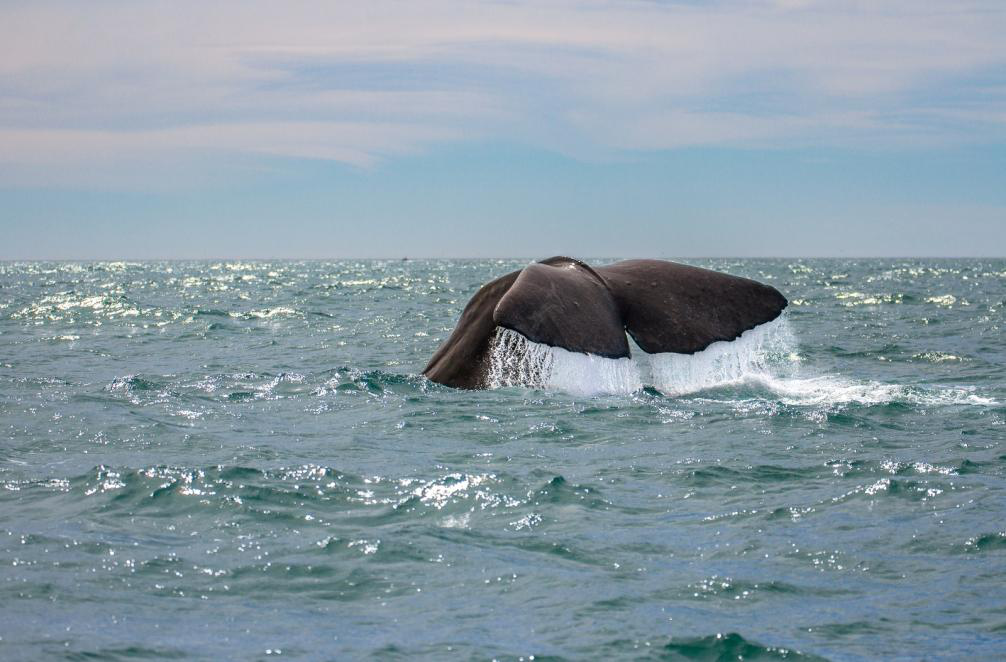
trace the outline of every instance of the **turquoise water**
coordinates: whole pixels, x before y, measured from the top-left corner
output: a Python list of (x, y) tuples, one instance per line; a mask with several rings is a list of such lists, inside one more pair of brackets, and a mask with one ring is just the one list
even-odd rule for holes
[(395, 659), (699, 658), (958, 659), (1006, 655), (1006, 340), (1006, 260), (707, 260), (694, 263), (770, 282), (792, 301), (770, 347), (749, 343), (709, 369), (650, 366), (635, 385), (610, 384), (581, 368), (562, 390), (512, 387), (483, 392), (455, 391), (418, 376), (476, 288), (528, 261), (0, 263), (0, 659), (264, 658)]

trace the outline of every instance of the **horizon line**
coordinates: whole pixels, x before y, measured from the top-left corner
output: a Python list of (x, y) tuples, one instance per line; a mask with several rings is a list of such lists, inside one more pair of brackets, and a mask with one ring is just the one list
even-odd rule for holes
[[(347, 260), (396, 261), (401, 262), (439, 260), (493, 260), (546, 259), (526, 256), (342, 256), (320, 257), (293, 257), (285, 256), (263, 257), (216, 256), (212, 257), (148, 257), (66, 258), (0, 258), (1, 264), (41, 262), (66, 263), (147, 262), (211, 262), (240, 261), (253, 262), (292, 261), (317, 262)], [(764, 256), (724, 255), (668, 256), (648, 257), (585, 255), (576, 259), (626, 259), (698, 260), (719, 259), (741, 259), (760, 260), (843, 259), (851, 260), (884, 259), (894, 260), (901, 259), (966, 259), (970, 260), (987, 259), (997, 260), (1006, 259), (1006, 255), (768, 255)], [(576, 257), (570, 254), (556, 254), (566, 257)]]

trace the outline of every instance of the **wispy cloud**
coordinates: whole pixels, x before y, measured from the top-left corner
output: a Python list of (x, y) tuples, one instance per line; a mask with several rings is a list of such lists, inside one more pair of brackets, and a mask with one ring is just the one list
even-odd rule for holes
[(466, 2), (448, 0), (408, 3), (373, 1), (362, 3), (252, 2), (15, 2), (0, 6), (0, 183), (49, 184), (90, 178), (96, 168), (112, 174), (155, 160), (176, 163), (212, 152), (331, 160), (361, 167), (447, 141), (481, 139), (522, 142), (569, 153), (594, 155), (702, 145), (777, 145), (863, 141), (882, 146), (917, 141), (1003, 140), (1006, 129), (1006, 7), (997, 1), (921, 2), (722, 1), (705, 4), (630, 1)]

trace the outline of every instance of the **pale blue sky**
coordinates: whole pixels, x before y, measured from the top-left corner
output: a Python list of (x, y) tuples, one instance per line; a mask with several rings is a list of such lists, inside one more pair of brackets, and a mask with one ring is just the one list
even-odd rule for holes
[(0, 4), (0, 259), (176, 258), (619, 255), (629, 256), (1006, 255), (1006, 6), (999, 0), (855, 2), (809, 0), (689, 2), (606, 1), (313, 3), (309, 2), (33, 2)]

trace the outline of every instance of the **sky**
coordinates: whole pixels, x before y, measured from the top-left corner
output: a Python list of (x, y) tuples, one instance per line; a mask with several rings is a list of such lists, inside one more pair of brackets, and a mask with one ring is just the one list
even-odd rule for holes
[(0, 5), (0, 260), (69, 259), (589, 256), (650, 257), (752, 256), (1004, 256), (1006, 252), (1006, 6), (1002, 0), (713, 0), (709, 2), (644, 0), (442, 0), (342, 2), (4, 0)]

